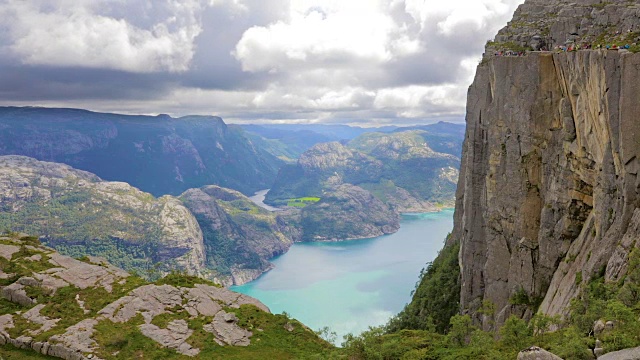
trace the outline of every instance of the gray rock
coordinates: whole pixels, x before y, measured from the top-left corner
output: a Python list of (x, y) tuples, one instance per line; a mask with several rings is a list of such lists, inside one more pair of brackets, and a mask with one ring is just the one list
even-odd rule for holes
[(635, 360), (640, 359), (640, 347), (632, 348), (608, 353), (598, 357), (598, 360)]
[(120, 323), (128, 321), (140, 313), (148, 315), (145, 318), (148, 324), (155, 316), (165, 313), (167, 309), (182, 305), (183, 300), (182, 295), (182, 291), (172, 286), (166, 285), (159, 286), (157, 285), (145, 285), (134, 290), (128, 295), (117, 300), (98, 312), (99, 314), (104, 316), (111, 321)]
[(237, 325), (237, 318), (221, 310), (214, 318), (212, 322), (203, 327), (204, 330), (213, 334), (217, 339), (225, 344), (236, 346), (248, 346), (250, 343), (250, 338), (253, 334)]
[(63, 346), (69, 350), (78, 353), (90, 353), (95, 351), (98, 345), (92, 338), (94, 331), (94, 327), (99, 322), (95, 319), (86, 319), (66, 329), (64, 334), (52, 336), (49, 341), (59, 346)]
[(20, 249), (18, 246), (2, 244), (0, 244), (0, 257), (3, 257), (8, 260), (11, 260), (14, 253), (18, 252)]
[(614, 322), (612, 321), (607, 321), (605, 324), (605, 330), (613, 330), (615, 326)]
[(192, 335), (193, 330), (189, 329), (186, 321), (181, 319), (171, 321), (165, 330), (152, 324), (143, 324), (138, 327), (144, 335), (159, 343), (161, 345), (175, 350), (184, 355), (193, 357), (199, 354), (200, 350), (191, 346), (185, 341)]
[(599, 319), (594, 324), (592, 329), (594, 334), (597, 336), (605, 330), (605, 322)]
[(23, 285), (16, 282), (7, 286), (3, 287), (0, 291), (0, 295), (6, 299), (10, 301), (18, 304), (24, 306), (30, 306), (36, 303), (36, 300), (32, 299), (27, 295)]
[[(451, 239), (460, 242), (461, 284), (461, 307), (480, 322), (483, 317), (477, 311), (483, 300), (491, 301), (505, 320), (510, 314), (525, 317), (525, 309), (512, 307), (508, 299), (522, 288), (530, 298), (543, 298), (539, 311), (548, 315), (565, 315), (571, 300), (579, 293), (578, 276), (585, 282), (606, 265), (605, 279), (615, 281), (624, 276), (628, 256), (640, 234), (640, 210), (635, 205), (640, 198), (640, 182), (637, 175), (640, 171), (640, 124), (637, 120), (640, 108), (640, 86), (626, 79), (640, 78), (640, 54), (624, 54), (596, 50), (567, 53), (532, 53), (524, 57), (495, 57), (480, 65), (468, 94), (467, 129)], [(542, 18), (548, 9), (570, 6), (567, 1), (546, 2), (527, 0), (519, 11), (523, 15), (534, 5), (542, 7)], [(519, 246), (519, 240), (528, 239), (526, 246)]]
[(517, 356), (517, 360), (563, 360), (558, 356), (536, 346), (533, 346), (529, 348), (521, 351)]
[(31, 335), (37, 335), (44, 332), (48, 331), (54, 328), (61, 319), (51, 319), (47, 317), (40, 314), (40, 312), (45, 306), (45, 304), (39, 304), (25, 312), (22, 315), (23, 318), (33, 323), (40, 324), (41, 328), (35, 331), (31, 331)]

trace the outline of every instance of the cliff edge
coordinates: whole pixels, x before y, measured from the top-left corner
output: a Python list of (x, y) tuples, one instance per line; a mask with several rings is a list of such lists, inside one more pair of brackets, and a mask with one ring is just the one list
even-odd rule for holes
[[(640, 183), (638, 179), (640, 143), (640, 54), (624, 51), (600, 50), (581, 50), (576, 52), (530, 52), (523, 56), (487, 56), (478, 67), (475, 79), (469, 90), (466, 116), (467, 126), (451, 241), (460, 241), (459, 261), (461, 269), (461, 308), (489, 327), (494, 321), (499, 325), (511, 314), (529, 318), (537, 310), (549, 315), (566, 314), (571, 300), (579, 293), (580, 285), (603, 273), (607, 281), (618, 280), (625, 274), (628, 256), (640, 235)], [(513, 21), (499, 33), (495, 42), (518, 42), (522, 45), (539, 39), (539, 32), (555, 38), (566, 36), (578, 44), (582, 35), (585, 44), (598, 38), (606, 40), (609, 34), (630, 36), (640, 25), (640, 5), (626, 1), (613, 1), (602, 3), (595, 1), (529, 1), (519, 8)], [(487, 299), (498, 308), (494, 320), (477, 311)], [(606, 32), (596, 33), (604, 20), (609, 24)], [(535, 19), (524, 24), (520, 19)]]

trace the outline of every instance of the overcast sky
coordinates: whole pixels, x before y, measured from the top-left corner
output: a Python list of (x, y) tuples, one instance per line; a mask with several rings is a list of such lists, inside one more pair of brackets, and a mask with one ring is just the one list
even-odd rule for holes
[(428, 123), (443, 120), (462, 121), (467, 90), (486, 41), (504, 26), (521, 0), (135, 0), (0, 0), (0, 104), (76, 107), (99, 111), (148, 114), (166, 113), (176, 116), (191, 114), (210, 114), (222, 116), (227, 122), (315, 122), (371, 125)]

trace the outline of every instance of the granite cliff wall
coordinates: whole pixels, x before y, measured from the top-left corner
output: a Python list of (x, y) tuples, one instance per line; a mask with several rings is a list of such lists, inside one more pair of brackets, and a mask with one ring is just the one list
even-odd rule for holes
[[(456, 206), (455, 221), (452, 239), (460, 242), (461, 290), (461, 308), (489, 327), (491, 320), (477, 312), (484, 299), (496, 304), (496, 322), (500, 325), (511, 313), (528, 318), (540, 303), (539, 311), (549, 314), (564, 314), (572, 298), (578, 293), (580, 285), (605, 269), (607, 280), (617, 279), (625, 272), (627, 256), (640, 236), (640, 184), (638, 180), (640, 139), (640, 54), (607, 50), (565, 53), (531, 53), (522, 57), (489, 57), (480, 64), (468, 95), (467, 128)], [(529, 298), (530, 306), (511, 304), (515, 294)]]

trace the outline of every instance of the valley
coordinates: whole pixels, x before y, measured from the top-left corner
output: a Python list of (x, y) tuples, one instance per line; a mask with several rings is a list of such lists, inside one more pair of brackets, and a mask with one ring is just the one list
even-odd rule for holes
[(549, 0), (416, 2), (404, 1), (348, 2), (284, 1), (276, 6), (271, 2), (116, 2), (112, 4), (0, 2), (0, 14), (9, 19), (2, 25), (0, 72), (0, 359), (110, 360), (117, 359), (500, 360), (634, 360), (640, 358), (640, 53), (640, 1), (631, 0)]

